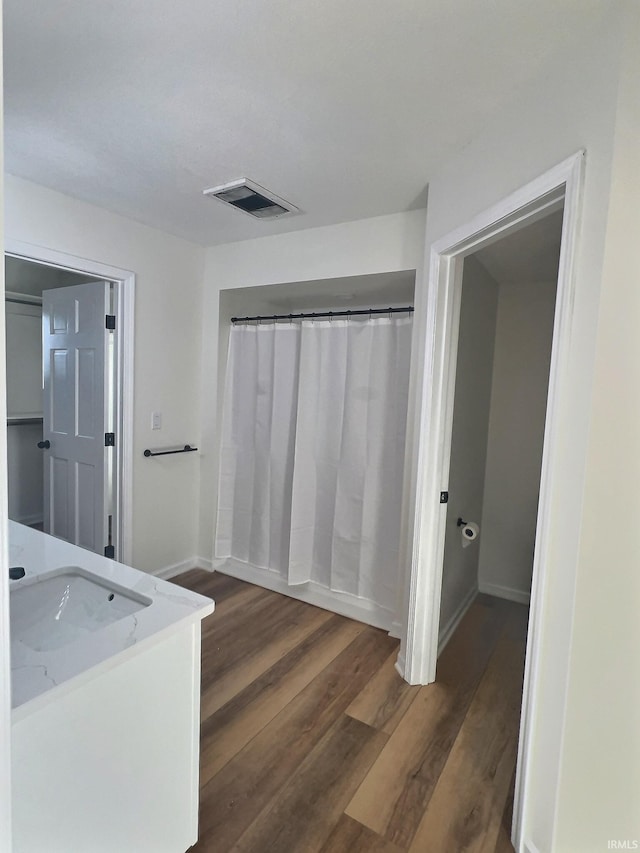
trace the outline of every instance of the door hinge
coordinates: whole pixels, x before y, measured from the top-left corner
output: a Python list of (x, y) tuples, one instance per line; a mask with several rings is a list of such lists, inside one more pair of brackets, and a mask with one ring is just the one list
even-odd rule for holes
[(107, 519), (108, 525), (108, 543), (104, 549), (104, 556), (111, 559), (115, 558), (115, 548), (113, 544), (113, 516), (110, 514)]
[(116, 315), (107, 314), (105, 324), (107, 330), (116, 330)]
[(105, 447), (114, 447), (115, 445), (115, 433), (111, 432), (107, 433), (105, 433)]
[(449, 503), (448, 502), (449, 495), (448, 491), (441, 491), (440, 494), (440, 503), (443, 504)]

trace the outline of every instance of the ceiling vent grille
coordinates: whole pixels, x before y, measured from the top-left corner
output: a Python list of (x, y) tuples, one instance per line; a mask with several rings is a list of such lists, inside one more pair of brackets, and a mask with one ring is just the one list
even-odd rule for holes
[(203, 195), (215, 198), (255, 218), (263, 220), (278, 218), (300, 212), (298, 208), (246, 178), (241, 178), (219, 186), (204, 190)]

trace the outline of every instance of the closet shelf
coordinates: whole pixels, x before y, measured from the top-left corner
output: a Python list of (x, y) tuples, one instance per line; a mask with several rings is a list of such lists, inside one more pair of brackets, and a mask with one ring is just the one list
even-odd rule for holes
[(43, 416), (38, 416), (27, 415), (23, 416), (7, 416), (7, 426), (23, 425), (34, 424), (43, 424)]

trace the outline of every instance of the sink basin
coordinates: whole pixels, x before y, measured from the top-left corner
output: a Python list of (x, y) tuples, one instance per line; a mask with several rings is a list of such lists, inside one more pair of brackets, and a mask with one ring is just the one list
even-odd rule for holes
[(71, 566), (57, 569), (30, 582), (26, 581), (15, 586), (10, 593), (10, 620), (12, 641), (20, 641), (33, 650), (38, 652), (60, 648), (79, 640), (150, 605), (152, 600), (79, 567)]

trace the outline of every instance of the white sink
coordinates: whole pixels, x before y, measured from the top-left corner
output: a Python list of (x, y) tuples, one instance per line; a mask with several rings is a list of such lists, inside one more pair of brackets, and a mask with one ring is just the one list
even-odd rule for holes
[(10, 593), (10, 620), (12, 641), (19, 641), (31, 649), (38, 652), (57, 649), (80, 640), (89, 633), (95, 632), (150, 605), (152, 600), (79, 567), (69, 566), (54, 570), (32, 581), (26, 579), (13, 587)]

